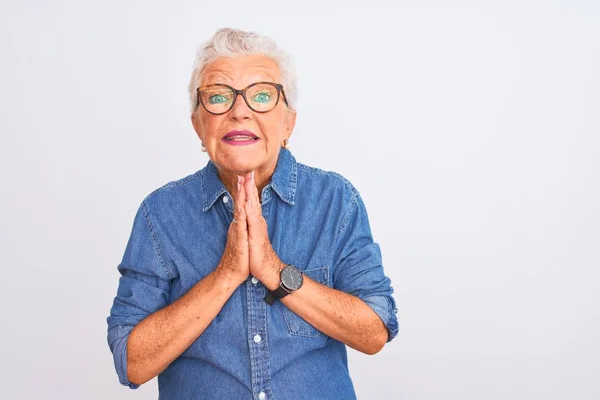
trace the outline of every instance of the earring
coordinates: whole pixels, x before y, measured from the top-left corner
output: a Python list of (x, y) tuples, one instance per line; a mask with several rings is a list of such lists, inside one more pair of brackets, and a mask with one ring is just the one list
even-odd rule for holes
[(205, 146), (203, 142), (201, 142), (201, 148), (202, 152), (206, 152), (207, 151)]
[(283, 148), (288, 149), (289, 149), (290, 145), (289, 144), (289, 139), (284, 139), (283, 144)]

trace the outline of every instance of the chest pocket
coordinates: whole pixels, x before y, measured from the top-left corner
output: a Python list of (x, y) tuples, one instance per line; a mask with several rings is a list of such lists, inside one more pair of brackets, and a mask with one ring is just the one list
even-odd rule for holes
[[(317, 337), (323, 334), (303, 319), (288, 308), (282, 303), (282, 302), (278, 301), (275, 303), (278, 304), (282, 315), (286, 323), (288, 330), (291, 335), (305, 337)], [(329, 269), (326, 265), (322, 267), (312, 268), (302, 271), (304, 275), (322, 284), (330, 286), (329, 283)]]

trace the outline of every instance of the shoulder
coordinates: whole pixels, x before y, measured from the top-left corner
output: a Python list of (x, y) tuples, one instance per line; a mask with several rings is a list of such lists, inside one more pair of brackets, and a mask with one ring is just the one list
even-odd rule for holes
[(350, 180), (340, 173), (335, 171), (327, 170), (311, 166), (301, 163), (297, 163), (298, 175), (298, 185), (301, 190), (311, 191), (315, 190), (319, 192), (323, 195), (335, 195), (340, 196), (346, 201), (355, 201), (355, 198), (360, 196), (359, 192), (356, 187), (352, 184)]
[(159, 209), (165, 206), (174, 206), (178, 204), (184, 204), (189, 202), (193, 203), (200, 200), (203, 168), (197, 171), (167, 182), (147, 193), (141, 203), (154, 210)]
[(339, 172), (327, 170), (306, 165), (301, 163), (297, 163), (298, 175), (298, 189), (297, 194), (306, 204), (310, 204), (314, 207), (321, 209), (329, 209), (328, 216), (332, 217), (338, 227), (336, 232), (339, 234), (345, 230), (352, 220), (362, 221), (367, 215), (366, 207), (358, 189), (348, 178)]
[(359, 192), (349, 179), (340, 173), (310, 166), (301, 163), (297, 163), (298, 177), (298, 189), (296, 193), (299, 202), (311, 208), (313, 212), (316, 210), (329, 218), (338, 228), (335, 230), (339, 233), (344, 230), (352, 216), (353, 212), (360, 209), (362, 202)]

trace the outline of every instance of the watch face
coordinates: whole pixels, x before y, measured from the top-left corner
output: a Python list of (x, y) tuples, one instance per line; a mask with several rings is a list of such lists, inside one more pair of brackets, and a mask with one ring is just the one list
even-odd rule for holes
[(301, 287), (303, 281), (303, 277), (301, 272), (295, 267), (291, 265), (289, 265), (282, 270), (281, 275), (282, 282), (288, 289), (292, 290), (296, 290)]

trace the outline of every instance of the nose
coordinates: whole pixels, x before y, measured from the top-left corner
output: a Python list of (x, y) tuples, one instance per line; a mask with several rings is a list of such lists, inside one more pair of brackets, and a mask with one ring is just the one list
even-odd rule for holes
[(230, 111), (229, 114), (232, 119), (239, 120), (244, 120), (251, 119), (253, 114), (252, 110), (248, 106), (243, 98), (241, 94), (238, 94), (234, 105)]

